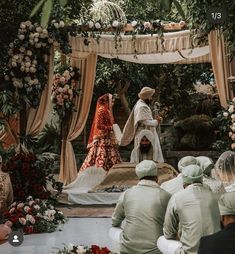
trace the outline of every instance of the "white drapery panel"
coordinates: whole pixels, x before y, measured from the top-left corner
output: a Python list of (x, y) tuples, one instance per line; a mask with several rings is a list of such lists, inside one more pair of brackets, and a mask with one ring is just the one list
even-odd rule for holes
[(87, 46), (84, 42), (84, 37), (79, 36), (75, 37), (70, 37), (72, 49), (81, 52), (87, 52), (101, 54), (108, 54), (110, 55), (115, 54), (122, 55), (133, 54), (131, 55), (140, 54), (148, 54), (166, 52), (173, 52), (179, 50), (187, 49), (192, 48), (192, 42), (189, 29), (184, 31), (169, 33), (164, 33), (164, 43), (157, 34), (151, 35), (137, 35), (134, 37), (131, 35), (124, 35), (119, 38), (115, 39), (115, 35), (100, 35), (99, 39), (93, 38), (85, 38), (89, 42)]
[(86, 38), (88, 45), (84, 43), (84, 38), (80, 36), (74, 37), (70, 37), (70, 40), (73, 51), (91, 53), (96, 53), (102, 57), (109, 58), (117, 58), (121, 60), (143, 64), (168, 64), (173, 63), (184, 64), (195, 63), (210, 62), (209, 47), (207, 46), (192, 48), (192, 40), (189, 29), (184, 31), (169, 33), (164, 33), (164, 41), (161, 40), (158, 35), (137, 35), (134, 37), (130, 35), (123, 35), (119, 38), (115, 39), (115, 35), (101, 35), (99, 39), (93, 38)]
[(162, 53), (145, 54), (137, 55), (124, 55), (120, 54), (118, 55), (98, 54), (102, 57), (107, 58), (116, 58), (121, 60), (135, 63), (146, 64), (182, 64), (197, 63), (210, 62), (209, 47), (210, 46), (204, 46), (206, 47), (202, 47), (193, 49), (187, 49), (179, 51)]

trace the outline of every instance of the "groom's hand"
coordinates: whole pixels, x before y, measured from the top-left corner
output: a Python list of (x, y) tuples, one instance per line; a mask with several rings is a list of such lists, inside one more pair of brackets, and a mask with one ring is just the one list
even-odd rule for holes
[(162, 117), (158, 115), (158, 117), (157, 115), (155, 119), (160, 123), (164, 120), (163, 119)]

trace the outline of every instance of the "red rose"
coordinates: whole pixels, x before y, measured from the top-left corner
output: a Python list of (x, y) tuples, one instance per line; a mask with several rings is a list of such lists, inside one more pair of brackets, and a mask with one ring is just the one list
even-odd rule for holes
[(12, 217), (11, 215), (10, 221), (14, 224), (18, 221), (19, 217), (15, 215), (13, 215)]
[(101, 249), (102, 253), (103, 254), (110, 254), (112, 252), (106, 247), (104, 247)]
[(93, 254), (98, 254), (100, 250), (99, 246), (95, 245), (92, 245), (91, 248)]
[(24, 228), (24, 232), (27, 234), (32, 234), (34, 230), (33, 226), (27, 226)]
[(9, 212), (8, 211), (4, 213), (3, 216), (8, 218), (9, 217), (11, 216)]

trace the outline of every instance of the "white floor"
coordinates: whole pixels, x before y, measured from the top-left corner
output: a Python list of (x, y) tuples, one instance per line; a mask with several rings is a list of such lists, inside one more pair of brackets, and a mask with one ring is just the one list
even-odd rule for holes
[(95, 244), (103, 247), (106, 246), (112, 250), (112, 246), (108, 236), (108, 231), (111, 226), (111, 218), (70, 218), (68, 222), (62, 227), (62, 231), (57, 231), (53, 233), (45, 234), (41, 234), (25, 235), (23, 244), (18, 247), (12, 247), (8, 242), (0, 246), (0, 254), (46, 254), (54, 252), (56, 247), (59, 248), (63, 247), (63, 244), (70, 244), (68, 243), (80, 244), (90, 246), (91, 244)]

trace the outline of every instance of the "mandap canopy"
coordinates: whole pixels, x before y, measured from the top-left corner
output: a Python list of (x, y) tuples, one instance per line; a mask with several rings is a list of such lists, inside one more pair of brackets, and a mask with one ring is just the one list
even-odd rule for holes
[(88, 45), (84, 43), (84, 38), (80, 36), (74, 37), (70, 37), (70, 41), (72, 48), (71, 61), (73, 66), (79, 67), (81, 72), (81, 78), (80, 85), (83, 92), (76, 101), (77, 112), (73, 114), (72, 121), (67, 138), (63, 140), (61, 155), (60, 180), (67, 184), (73, 181), (77, 175), (77, 169), (76, 162), (71, 142), (80, 135), (85, 125), (89, 111), (92, 98), (96, 68), (97, 55), (107, 58), (116, 58), (127, 61), (144, 64), (185, 64), (211, 62), (215, 78), (221, 104), (223, 107), (227, 107), (227, 100), (231, 99), (232, 95), (232, 91), (229, 86), (228, 81), (228, 77), (235, 74), (235, 66), (234, 62), (229, 62), (228, 52), (223, 35), (218, 29), (209, 33), (209, 45), (197, 46), (193, 47), (192, 38), (189, 30), (168, 33), (164, 33), (164, 40), (160, 39), (157, 35), (139, 35), (135, 37), (123, 35), (120, 40), (113, 35), (101, 35), (99, 39), (93, 38), (89, 38)]

